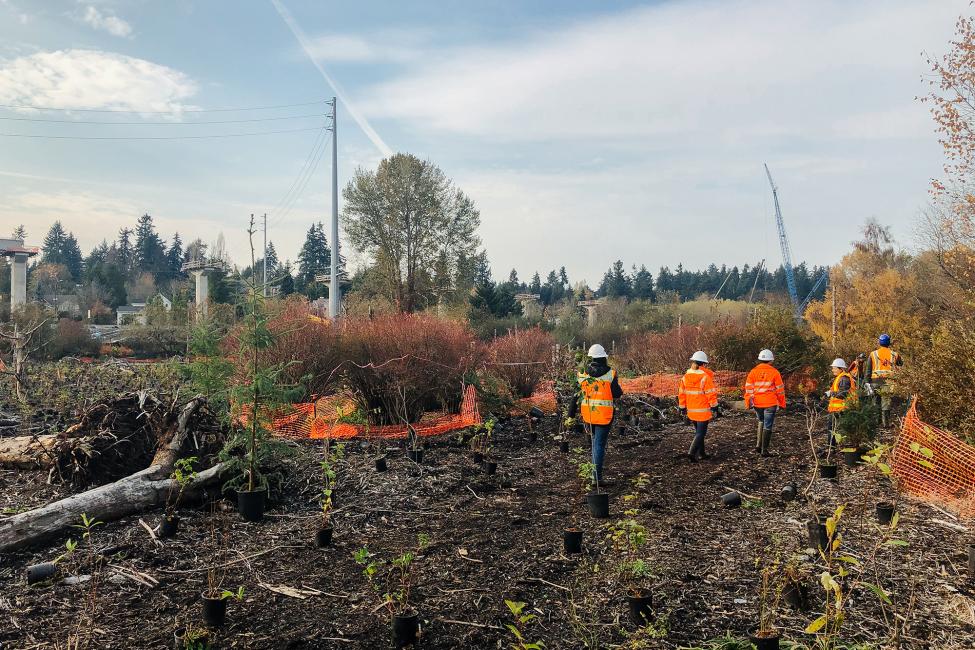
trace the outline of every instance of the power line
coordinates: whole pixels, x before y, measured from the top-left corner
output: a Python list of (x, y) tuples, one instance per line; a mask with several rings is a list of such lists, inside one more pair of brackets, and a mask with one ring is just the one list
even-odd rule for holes
[(14, 105), (0, 104), (0, 108), (71, 112), (119, 113), (146, 114), (171, 114), (217, 112), (230, 112), (278, 109), (314, 105), (319, 105), (325, 100), (318, 100), (311, 102), (283, 105), (231, 108), (201, 109), (188, 109), (160, 111), (121, 109), (104, 109), (51, 107), (28, 105)]
[(18, 134), (0, 133), (0, 137), (39, 139), (83, 140), (182, 140), (242, 137), (315, 131), (323, 127), (307, 128), (241, 133), (179, 136), (59, 136), (32, 134)]
[(188, 126), (202, 124), (227, 124), (257, 122), (322, 117), (328, 117), (328, 115), (317, 113), (304, 115), (226, 120), (221, 120), (186, 122), (156, 121), (151, 122), (143, 121), (115, 121), (48, 119), (0, 116), (0, 120), (11, 121), (22, 121), (36, 123), (80, 124), (97, 125), (136, 125), (141, 126), (145, 125), (164, 126)]
[(274, 224), (280, 223), (291, 211), (302, 194), (316, 171), (326, 149), (329, 138), (325, 137), (321, 142), (318, 148), (311, 166), (307, 168), (303, 177), (294, 191), (291, 197), (275, 217)]
[(304, 177), (308, 166), (310, 165), (316, 153), (322, 145), (327, 133), (327, 127), (323, 127), (320, 134), (316, 138), (305, 160), (299, 169), (298, 173), (286, 192), (270, 211), (272, 215), (272, 226), (280, 222), (279, 214), (281, 210), (289, 200), (293, 191)]

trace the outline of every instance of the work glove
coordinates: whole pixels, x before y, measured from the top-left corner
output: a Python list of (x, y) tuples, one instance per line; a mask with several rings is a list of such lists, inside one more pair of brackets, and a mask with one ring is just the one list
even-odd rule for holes
[(875, 389), (873, 385), (869, 382), (864, 384), (864, 392), (867, 396), (871, 396), (875, 394)]
[(679, 408), (679, 412), (681, 416), (682, 417), (686, 418), (687, 416), (687, 409), (682, 407), (683, 408)]
[(831, 391), (826, 391), (824, 394), (824, 399), (829, 399), (832, 395), (832, 391), (830, 390)]
[(718, 408), (719, 407), (711, 407), (711, 409), (712, 417), (717, 418), (721, 417), (720, 416), (720, 412)]

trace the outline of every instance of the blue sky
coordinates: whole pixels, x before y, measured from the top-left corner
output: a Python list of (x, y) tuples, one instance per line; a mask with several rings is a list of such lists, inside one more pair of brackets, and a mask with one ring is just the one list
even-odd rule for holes
[[(913, 98), (925, 91), (923, 51), (943, 54), (966, 0), (821, 2), (748, 0), (635, 2), (322, 2), (279, 0), (308, 38), (310, 54), (340, 84), (351, 104), (339, 105), (339, 185), (359, 166), (374, 167), (386, 147), (432, 159), (476, 201), (482, 216), (481, 235), (498, 277), (515, 266), (523, 278), (565, 264), (572, 279), (594, 283), (615, 259), (656, 269), (659, 265), (779, 262), (772, 207), (762, 163), (767, 161), (778, 184), (795, 257), (822, 264), (836, 262), (869, 216), (891, 225), (901, 241), (909, 244), (932, 177), (940, 173), (941, 154), (929, 115)], [(268, 211), (278, 255), (293, 258), (312, 220), (329, 220), (329, 156), (324, 156), (289, 210), (280, 206), (312, 151), (322, 121), (320, 105), (240, 112), (198, 110), (303, 104), (331, 98), (331, 89), (270, 1), (0, 0), (0, 105), (133, 111), (129, 113), (1, 109), (0, 133), (74, 137), (206, 135), (301, 129), (297, 132), (194, 140), (79, 140), (0, 137), (0, 233), (25, 222), (34, 244), (58, 217), (87, 250), (148, 210), (164, 235), (213, 241), (221, 231), (236, 262), (247, 262), (246, 217)], [(351, 118), (350, 107), (376, 131), (373, 139)], [(267, 121), (208, 125), (186, 123), (259, 118)], [(80, 121), (128, 121), (136, 124), (84, 124)]]

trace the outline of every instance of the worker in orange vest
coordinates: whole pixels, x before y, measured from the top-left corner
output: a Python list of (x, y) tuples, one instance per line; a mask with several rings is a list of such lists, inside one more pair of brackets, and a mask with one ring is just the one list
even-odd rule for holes
[(849, 374), (851, 375), (857, 388), (859, 388), (865, 383), (865, 377), (864, 377), (866, 361), (866, 355), (861, 352), (850, 365), (848, 369)]
[(589, 362), (585, 371), (577, 373), (579, 388), (577, 396), (569, 405), (569, 417), (574, 417), (578, 408), (586, 429), (590, 433), (592, 440), (592, 460), (594, 467), (594, 477), (597, 483), (610, 484), (603, 480), (603, 467), (608, 437), (615, 415), (615, 401), (623, 395), (616, 371), (608, 366), (608, 355), (601, 344), (593, 344), (588, 351)]
[(876, 395), (876, 400), (881, 412), (881, 425), (886, 428), (891, 422), (892, 390), (887, 382), (896, 371), (896, 368), (904, 364), (900, 354), (891, 349), (891, 337), (885, 333), (878, 338), (879, 347), (870, 353), (864, 372), (864, 377), (869, 386), (868, 390)]
[(693, 423), (695, 428), (695, 437), (688, 451), (688, 458), (692, 463), (709, 457), (705, 450), (705, 442), (709, 421), (717, 415), (717, 391), (711, 376), (704, 369), (710, 361), (704, 351), (696, 351), (691, 358), (691, 366), (678, 383), (678, 403), (681, 414)]
[(744, 397), (746, 408), (753, 408), (758, 419), (756, 449), (761, 455), (768, 456), (774, 422), (778, 410), (787, 408), (784, 383), (778, 370), (770, 364), (774, 359), (773, 351), (764, 348), (758, 355), (759, 364), (749, 372), (745, 382)]
[(828, 401), (828, 417), (827, 440), (828, 444), (831, 448), (835, 443), (835, 436), (839, 419), (839, 414), (847, 409), (847, 400), (851, 399), (855, 400), (857, 396), (856, 386), (852, 376), (848, 372), (846, 362), (841, 358), (836, 358), (831, 365), (831, 370), (834, 377), (830, 390), (826, 392), (825, 397)]

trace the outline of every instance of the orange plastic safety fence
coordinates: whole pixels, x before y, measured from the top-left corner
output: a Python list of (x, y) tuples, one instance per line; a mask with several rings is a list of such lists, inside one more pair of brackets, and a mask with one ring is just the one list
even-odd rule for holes
[(916, 411), (917, 401), (916, 397), (903, 422), (902, 428), (894, 447), (891, 468), (901, 491), (926, 501), (939, 503), (965, 517), (975, 517), (975, 448), (947, 432), (921, 421)]
[[(658, 373), (634, 378), (620, 378), (620, 385), (625, 393), (651, 395), (659, 397), (676, 397), (678, 390), (678, 385), (682, 375)], [(748, 373), (733, 371), (716, 371), (714, 378), (715, 385), (719, 392), (729, 392), (742, 389)]]
[[(369, 426), (339, 421), (344, 417), (354, 412), (356, 406), (350, 396), (340, 394), (322, 398), (314, 402), (294, 404), (288, 413), (274, 419), (273, 428), (276, 435), (293, 438), (334, 439), (348, 439), (361, 436), (387, 439), (406, 438), (408, 431), (406, 425)], [(469, 427), (481, 423), (474, 386), (466, 386), (460, 414), (428, 414), (412, 426), (419, 437), (431, 436)]]

